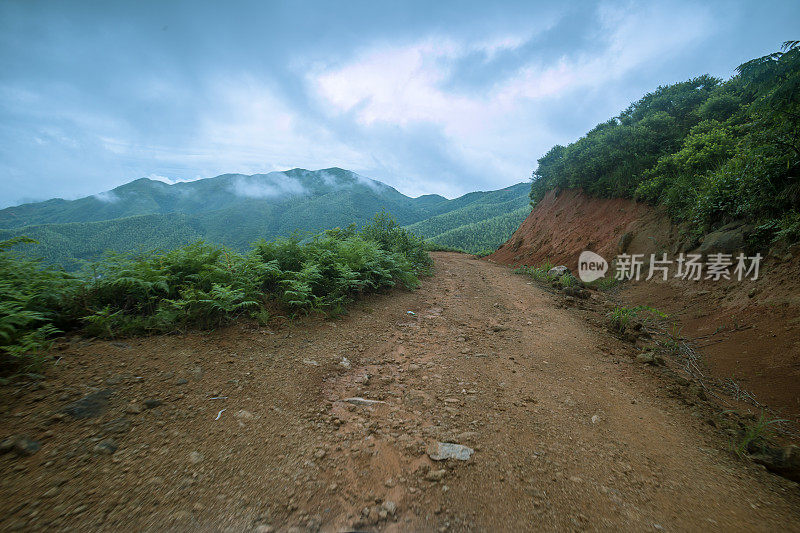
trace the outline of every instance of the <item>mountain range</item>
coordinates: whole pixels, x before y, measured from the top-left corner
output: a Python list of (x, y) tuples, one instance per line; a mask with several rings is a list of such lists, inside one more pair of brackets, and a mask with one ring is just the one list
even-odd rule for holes
[(399, 224), (407, 226), (434, 244), (458, 248), (474, 253), (494, 249), (509, 237), (529, 212), (528, 195), (530, 184), (522, 183), (494, 191), (470, 193), (451, 200), (439, 195), (425, 195), (412, 198), (383, 183), (340, 168), (331, 168), (314, 171), (299, 169), (251, 175), (229, 174), (188, 182), (170, 184), (146, 178), (138, 179), (109, 191), (76, 200), (55, 199), (12, 207), (0, 210), (0, 241), (22, 235), (35, 239), (39, 244), (24, 245), (27, 253), (74, 270), (85, 260), (95, 260), (108, 250), (120, 252), (173, 248), (200, 239), (243, 250), (255, 240), (289, 235), (297, 231), (315, 233), (329, 228), (363, 224), (384, 209), (392, 214)]

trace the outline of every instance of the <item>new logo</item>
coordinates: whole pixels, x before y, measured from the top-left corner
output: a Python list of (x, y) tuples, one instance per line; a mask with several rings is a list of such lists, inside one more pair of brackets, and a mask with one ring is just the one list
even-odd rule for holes
[(588, 283), (594, 281), (603, 277), (608, 270), (608, 264), (603, 257), (591, 251), (582, 251), (579, 257), (578, 264), (578, 271), (579, 277), (583, 282)]

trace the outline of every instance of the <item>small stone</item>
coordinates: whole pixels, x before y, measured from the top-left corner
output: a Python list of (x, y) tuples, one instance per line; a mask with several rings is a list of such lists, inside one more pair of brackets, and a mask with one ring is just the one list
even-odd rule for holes
[(50, 420), (51, 423), (57, 423), (66, 420), (67, 416), (66, 414), (62, 413), (55, 413), (51, 415)]
[(102, 434), (121, 434), (126, 432), (130, 430), (131, 426), (130, 420), (124, 417), (123, 417), (112, 420), (106, 423), (101, 426), (100, 430)]
[(190, 376), (193, 380), (198, 381), (202, 378), (203, 374), (202, 368), (198, 365), (195, 365), (190, 372)]
[(438, 470), (430, 469), (425, 476), (425, 479), (429, 481), (436, 482), (440, 481), (445, 478), (446, 470), (442, 469)]
[(111, 439), (104, 439), (96, 444), (93, 449), (93, 453), (104, 455), (112, 455), (118, 448), (115, 442)]
[(560, 266), (556, 266), (550, 269), (547, 274), (551, 278), (560, 278), (561, 276), (568, 275), (571, 273), (569, 268), (565, 266), (561, 265)]
[(49, 489), (41, 495), (45, 498), (50, 498), (55, 496), (59, 494), (61, 489), (57, 486), (54, 486)]
[(637, 362), (645, 364), (656, 365), (655, 359), (653, 353), (648, 352), (638, 354), (636, 358)]
[(479, 435), (477, 432), (472, 431), (468, 431), (462, 433), (457, 436), (457, 440), (466, 442), (467, 441), (473, 441), (477, 439)]
[(800, 482), (800, 447), (793, 445), (788, 445), (782, 448), (777, 448), (766, 446), (754, 455), (750, 456), (754, 461), (764, 466), (769, 470), (794, 481)]
[(249, 420), (254, 418), (254, 414), (246, 410), (240, 410), (236, 412), (234, 416), (239, 419)]
[(188, 380), (184, 378), (180, 378), (176, 380), (175, 384), (181, 386), (179, 385), (184, 385), (188, 383)]
[(127, 414), (140, 414), (143, 410), (142, 406), (140, 404), (136, 403), (132, 403), (127, 406), (126, 405), (125, 412)]
[(159, 406), (163, 403), (160, 399), (151, 398), (149, 399), (144, 400), (143, 404), (146, 409), (152, 409)]
[(327, 454), (326, 450), (322, 449), (320, 449), (315, 452), (314, 457), (317, 459), (323, 459)]
[(395, 515), (397, 511), (397, 508), (396, 503), (390, 500), (386, 500), (382, 505), (383, 509), (391, 516)]
[(469, 460), (474, 451), (473, 449), (459, 444), (451, 443), (436, 442), (428, 447), (427, 452), (428, 456), (433, 460), (438, 461), (449, 459), (455, 459), (465, 461)]
[(16, 437), (8, 437), (0, 442), (0, 454), (10, 453), (14, 448), (14, 446), (16, 441)]
[(255, 529), (255, 533), (272, 533), (275, 531), (273, 526), (266, 524), (261, 524), (263, 525), (258, 525)]
[(107, 407), (109, 398), (112, 394), (112, 390), (106, 389), (88, 395), (74, 402), (70, 403), (62, 408), (61, 412), (78, 419), (92, 418), (100, 415)]
[(339, 362), (339, 366), (346, 369), (351, 369), (351, 364), (347, 357), (342, 357), (342, 360)]
[(600, 417), (596, 414), (591, 417), (591, 422), (592, 424), (596, 424), (600, 421)]
[(40, 443), (26, 436), (20, 436), (15, 439), (13, 446), (15, 453), (19, 456), (29, 456), (38, 452), (41, 447)]
[(192, 464), (198, 464), (203, 461), (203, 455), (196, 451), (192, 451), (189, 455), (189, 459)]
[(367, 406), (377, 404), (382, 404), (387, 403), (383, 401), (367, 399), (359, 397), (348, 398), (344, 399), (345, 402), (350, 403), (354, 405), (358, 405)]
[(309, 359), (303, 359), (302, 361), (305, 365), (317, 367), (319, 366), (319, 363), (317, 361)]

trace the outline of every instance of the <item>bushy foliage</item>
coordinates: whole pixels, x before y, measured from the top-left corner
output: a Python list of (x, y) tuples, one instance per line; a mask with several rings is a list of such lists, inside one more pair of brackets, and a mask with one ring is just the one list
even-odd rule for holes
[(26, 258), (11, 249), (18, 244), (33, 243), (30, 239), (19, 238), (0, 242), (0, 375), (12, 370), (38, 371), (43, 355), (50, 347), (49, 337), (59, 332), (59, 328), (70, 325), (69, 315), (74, 311), (73, 304), (77, 288), (76, 280), (62, 271), (42, 269), (39, 261)]
[(49, 338), (60, 331), (81, 328), (86, 334), (107, 338), (143, 333), (168, 332), (190, 328), (216, 328), (244, 316), (262, 320), (275, 305), (292, 313), (318, 311), (341, 313), (347, 304), (362, 294), (381, 291), (397, 286), (412, 288), (418, 284), (418, 276), (428, 274), (432, 264), (421, 238), (402, 228), (386, 213), (381, 213), (359, 231), (355, 226), (328, 231), (304, 240), (296, 237), (256, 242), (248, 253), (239, 253), (221, 246), (198, 242), (169, 251), (134, 254), (108, 254), (103, 260), (89, 264), (78, 274), (73, 275), (44, 266), (11, 250), (14, 244), (32, 244), (29, 239), (0, 242), (0, 354), (4, 372), (37, 365), (50, 345)]
[(796, 233), (792, 225), (800, 208), (800, 42), (785, 42), (782, 51), (739, 65), (736, 76), (724, 82), (708, 75), (656, 89), (633, 104), (618, 116), (597, 126), (577, 141), (567, 146), (555, 146), (539, 160), (534, 174), (530, 198), (535, 205), (550, 188), (581, 188), (591, 195), (606, 197), (629, 197), (665, 206), (676, 220), (689, 221), (694, 232), (704, 233), (733, 220), (742, 220), (774, 230), (767, 237), (779, 236), (789, 238)]

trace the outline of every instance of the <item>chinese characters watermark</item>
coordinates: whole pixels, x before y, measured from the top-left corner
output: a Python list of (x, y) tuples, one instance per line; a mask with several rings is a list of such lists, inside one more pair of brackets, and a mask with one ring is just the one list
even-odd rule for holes
[[(656, 254), (649, 254), (649, 261), (645, 262), (646, 254), (621, 254), (616, 257), (614, 279), (621, 280), (659, 279), (666, 281), (670, 277), (693, 281), (705, 279), (714, 281), (735, 279), (739, 281), (746, 279), (757, 280), (762, 256), (758, 253), (753, 256), (748, 256), (743, 253), (737, 255), (721, 253), (708, 254), (704, 262), (702, 254), (680, 254), (674, 259), (668, 259), (666, 253), (662, 253), (660, 257)], [(580, 279), (585, 282), (590, 282), (603, 277), (608, 269), (608, 263), (599, 255), (589, 251), (585, 251), (580, 255), (578, 269)]]

